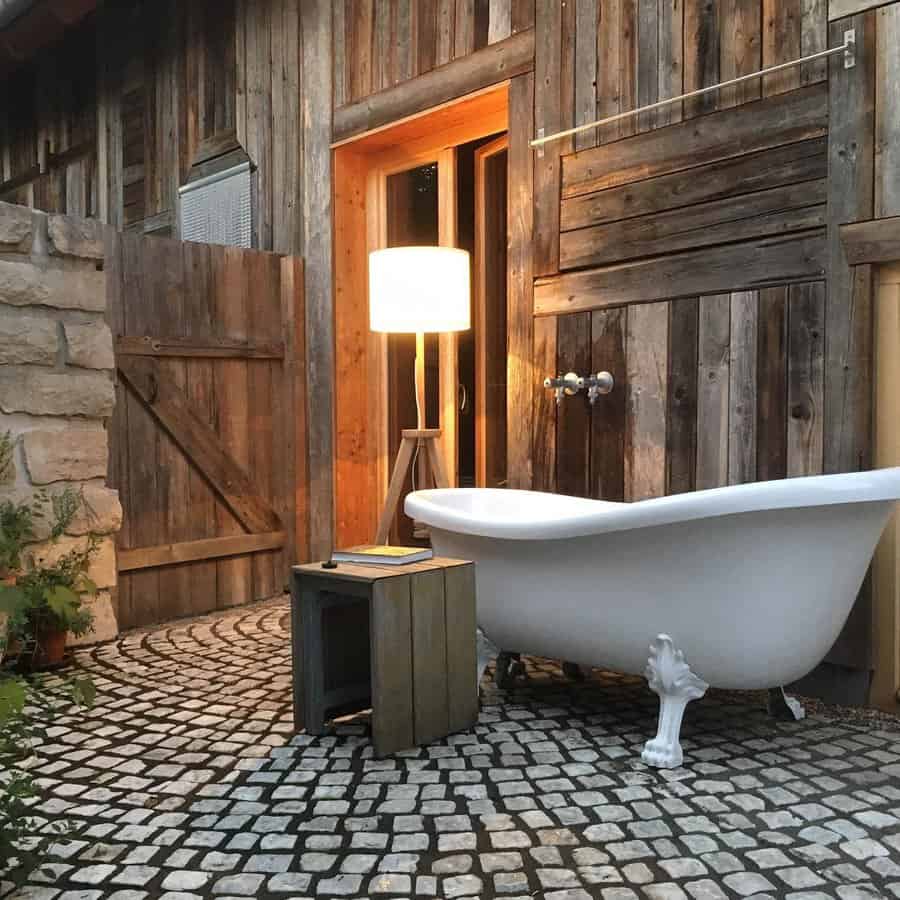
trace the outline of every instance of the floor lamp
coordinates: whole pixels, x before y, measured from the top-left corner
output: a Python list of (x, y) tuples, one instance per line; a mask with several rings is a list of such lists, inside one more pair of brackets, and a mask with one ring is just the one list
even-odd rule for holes
[(415, 386), (417, 421), (416, 429), (404, 429), (376, 536), (376, 544), (386, 544), (405, 480), (416, 451), (423, 453), (437, 487), (449, 487), (439, 444), (440, 429), (427, 429), (425, 415), (425, 334), (467, 330), (470, 326), (470, 265), (468, 252), (454, 248), (426, 246), (411, 246), (378, 250), (369, 254), (369, 305), (371, 330), (384, 333), (416, 333)]

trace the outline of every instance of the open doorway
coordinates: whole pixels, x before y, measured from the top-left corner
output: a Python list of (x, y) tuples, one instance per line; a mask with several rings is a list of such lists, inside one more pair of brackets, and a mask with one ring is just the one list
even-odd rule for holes
[[(505, 133), (508, 125), (507, 85), (500, 86), (336, 147), (334, 161), (335, 180), (336, 390), (336, 537), (339, 544), (371, 542), (402, 429), (416, 426), (413, 368), (415, 348), (413, 335), (379, 335), (368, 332), (367, 253), (387, 246), (438, 245), (459, 247), (470, 252), (473, 291), (472, 328), (467, 332), (428, 336), (426, 347), (426, 427), (441, 428), (441, 449), (451, 485), (503, 486), (506, 481), (506, 345), (507, 157)], [(413, 543), (412, 522), (401, 512), (392, 531), (393, 542)], [(404, 494), (413, 488), (412, 476), (404, 487)]]

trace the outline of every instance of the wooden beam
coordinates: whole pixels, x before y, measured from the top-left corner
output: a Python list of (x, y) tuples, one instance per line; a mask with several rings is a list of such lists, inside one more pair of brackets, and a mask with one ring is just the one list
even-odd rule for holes
[(821, 82), (810, 86), (640, 134), (626, 141), (618, 141), (563, 158), (562, 195), (566, 198), (672, 172), (680, 171), (790, 143), (825, 136), (828, 126), (828, 84)]
[(823, 137), (747, 154), (684, 171), (675, 172), (563, 200), (561, 204), (561, 230), (566, 231), (657, 213), (776, 187), (827, 178), (827, 141)]
[(507, 276), (507, 327), (508, 341), (507, 364), (507, 483), (511, 488), (530, 489), (532, 484), (533, 367), (533, 346), (533, 152), (527, 141), (533, 132), (534, 76), (530, 73), (513, 79), (510, 86), (510, 130), (509, 134), (507, 215), (508, 231)]
[(894, 0), (829, 0), (828, 5), (828, 17), (829, 21), (834, 21), (840, 19), (890, 4)]
[(750, 290), (771, 285), (823, 279), (825, 271), (826, 248), (824, 230), (819, 229), (785, 237), (778, 237), (689, 251), (661, 257), (595, 269), (570, 272), (553, 278), (538, 280), (535, 285), (535, 315), (550, 315), (631, 303), (638, 303), (738, 290)]
[(333, 140), (339, 142), (423, 111), (430, 108), (532, 70), (534, 66), (535, 35), (533, 29), (527, 29), (503, 40), (441, 66), (415, 78), (369, 96), (358, 102), (337, 108), (334, 113)]
[(870, 220), (840, 226), (840, 236), (849, 266), (900, 261), (900, 216)]
[(302, 49), (302, 112), (304, 148), (302, 254), (304, 258), (308, 460), (309, 468), (309, 518), (310, 552), (313, 558), (327, 558), (332, 550), (334, 533), (334, 376), (335, 372), (332, 204), (331, 98), (332, 94), (332, 3), (328, 0), (305, 0), (301, 5)]
[(263, 498), (247, 472), (223, 447), (216, 432), (192, 411), (182, 390), (174, 380), (164, 373), (158, 361), (154, 359), (123, 356), (117, 360), (118, 370), (141, 401), (208, 481), (213, 488), (249, 532), (281, 530), (282, 523), (269, 502)]
[[(872, 467), (873, 286), (872, 271), (869, 265), (848, 266), (841, 240), (839, 225), (874, 218), (875, 103), (876, 99), (875, 64), (876, 47), (875, 14), (870, 12), (829, 25), (829, 46), (840, 44), (846, 27), (856, 30), (856, 65), (846, 70), (841, 58), (833, 55), (829, 62), (828, 276), (825, 321), (823, 470), (827, 473), (862, 471)], [(872, 669), (872, 584), (868, 577), (838, 638), (825, 661), (858, 670)]]
[(170, 337), (158, 338), (149, 336), (121, 336), (116, 338), (115, 345), (116, 354), (130, 356), (240, 359), (284, 359), (284, 346), (282, 342), (264, 343), (252, 343), (245, 341), (222, 338), (200, 342), (193, 338), (182, 338)]
[(172, 565), (201, 560), (217, 559), (263, 551), (279, 549), (285, 545), (286, 537), (283, 531), (256, 534), (236, 535), (174, 543), (150, 547), (117, 550), (117, 568), (120, 573)]
[(684, 208), (566, 232), (561, 235), (560, 269), (580, 268), (657, 255), (821, 227), (825, 225), (826, 182), (822, 179), (774, 188), (708, 202), (697, 203)]

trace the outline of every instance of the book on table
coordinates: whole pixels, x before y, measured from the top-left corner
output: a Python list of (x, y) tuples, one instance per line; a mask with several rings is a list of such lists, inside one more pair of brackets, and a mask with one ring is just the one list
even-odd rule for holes
[(362, 545), (341, 550), (336, 550), (332, 555), (333, 562), (387, 565), (401, 565), (433, 559), (433, 552), (430, 548), (390, 546), (386, 545)]

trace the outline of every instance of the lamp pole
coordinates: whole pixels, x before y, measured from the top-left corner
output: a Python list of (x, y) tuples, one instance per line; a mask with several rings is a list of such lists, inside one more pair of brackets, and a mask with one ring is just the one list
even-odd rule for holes
[(425, 380), (425, 332), (416, 332), (415, 381), (417, 416), (417, 429), (426, 429), (426, 403)]

